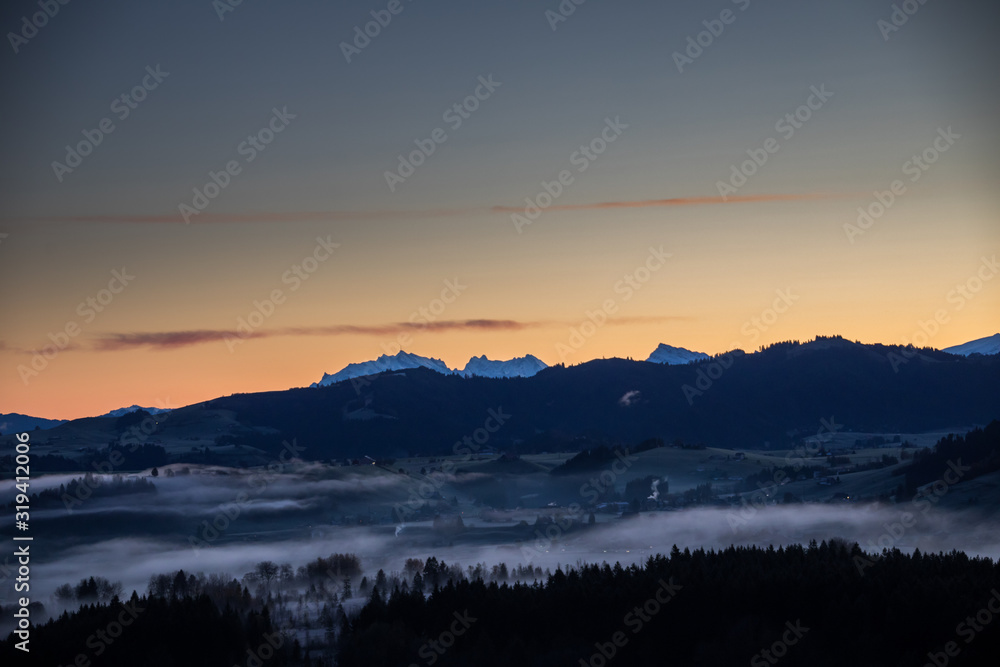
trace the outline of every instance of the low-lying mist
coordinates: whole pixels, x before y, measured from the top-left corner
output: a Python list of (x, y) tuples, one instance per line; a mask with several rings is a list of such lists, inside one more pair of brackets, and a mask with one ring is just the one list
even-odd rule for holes
[[(60, 608), (53, 595), (58, 586), (95, 575), (123, 583), (125, 593), (144, 592), (151, 575), (177, 571), (227, 575), (239, 579), (261, 560), (298, 566), (333, 553), (357, 553), (366, 573), (401, 571), (406, 559), (434, 556), (451, 564), (529, 564), (550, 570), (582, 563), (640, 563), (653, 553), (669, 553), (675, 545), (681, 549), (720, 549), (735, 545), (784, 545), (837, 538), (859, 543), (866, 552), (877, 553), (884, 548), (930, 552), (961, 550), (972, 556), (1000, 557), (1000, 535), (994, 518), (978, 508), (955, 509), (915, 503), (887, 504), (833, 503), (701, 508), (647, 512), (621, 517), (599, 513), (588, 526), (589, 511), (574, 516), (559, 508), (518, 509), (488, 520), (478, 517), (482, 508), (450, 502), (453, 478), (440, 480), (443, 493), (431, 502), (464, 519), (461, 525), (442, 525), (430, 519), (400, 521), (394, 509), (413, 496), (413, 479), (364, 469), (305, 465), (273, 474), (208, 467), (154, 479), (155, 492), (87, 498), (71, 506), (52, 500), (32, 513), (34, 535), (31, 591), (33, 599), (43, 601), (52, 613)], [(72, 476), (44, 476), (33, 482), (33, 491), (67, 484)], [(0, 493), (11, 483), (0, 481)]]

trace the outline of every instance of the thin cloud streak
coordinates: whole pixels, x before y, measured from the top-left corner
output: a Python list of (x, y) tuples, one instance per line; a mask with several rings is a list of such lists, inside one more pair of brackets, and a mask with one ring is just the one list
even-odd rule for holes
[[(727, 204), (802, 201), (828, 199), (836, 195), (818, 193), (808, 194), (773, 194), (751, 195), (736, 195), (725, 198), (715, 196), (711, 197), (686, 197), (650, 200), (603, 202), (584, 204), (574, 204), (554, 205), (547, 207), (545, 211), (569, 211), (632, 208), (650, 208), (674, 206), (717, 205)], [(492, 209), (498, 212), (512, 213), (524, 211), (524, 207), (497, 206)]]
[[(513, 331), (576, 324), (572, 322), (472, 319), (468, 320), (446, 320), (424, 323), (402, 322), (379, 325), (338, 325), (319, 327), (287, 327), (263, 331), (229, 330), (196, 330), (165, 332), (114, 333), (105, 335), (96, 341), (93, 349), (100, 351), (118, 351), (145, 347), (161, 350), (171, 350), (200, 344), (237, 339), (251, 339), (287, 336), (319, 336), (364, 335), (386, 336), (421, 331), (432, 333), (441, 333), (455, 331)], [(613, 318), (608, 320), (608, 325), (652, 324), (690, 319), (676, 316)]]
[[(421, 219), (490, 213), (515, 213), (524, 211), (524, 206), (497, 205), (490, 207), (447, 208), (435, 209), (356, 211), (310, 211), (235, 213), (213, 213), (203, 212), (191, 218), (190, 224), (218, 224), (361, 221), (381, 221)], [(551, 205), (545, 211), (573, 211), (630, 208), (652, 208), (677, 206), (719, 205), (730, 204), (805, 201), (834, 198), (842, 195), (823, 193), (791, 194), (772, 193), (756, 195), (734, 195), (724, 199), (718, 196), (682, 197), (662, 199)], [(3, 222), (56, 223), (160, 224), (188, 224), (179, 213), (157, 215), (129, 214), (25, 217), (6, 219)]]
[(484, 209), (467, 208), (460, 209), (397, 210), (355, 211), (306, 211), (239, 213), (209, 213), (203, 212), (191, 218), (191, 222), (187, 223), (179, 213), (175, 214), (148, 215), (140, 214), (92, 215), (25, 217), (10, 219), (6, 222), (52, 223), (165, 224), (228, 224), (251, 223), (317, 222), (364, 220), (422, 219), (436, 217), (446, 217), (473, 213)]
[(259, 332), (253, 332), (248, 335), (237, 333), (233, 331), (211, 330), (191, 330), (187, 331), (130, 333), (117, 333), (107, 335), (97, 340), (94, 347), (100, 351), (107, 351), (127, 349), (141, 347), (149, 347), (161, 349), (173, 349), (210, 342), (221, 341), (227, 338), (256, 338), (265, 336)]

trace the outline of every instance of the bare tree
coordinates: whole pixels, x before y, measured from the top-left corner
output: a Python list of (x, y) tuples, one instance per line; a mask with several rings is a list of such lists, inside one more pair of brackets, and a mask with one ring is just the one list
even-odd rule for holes
[(264, 581), (268, 592), (270, 591), (270, 581), (276, 577), (280, 570), (278, 565), (272, 561), (262, 561), (256, 564), (254, 571), (257, 576)]

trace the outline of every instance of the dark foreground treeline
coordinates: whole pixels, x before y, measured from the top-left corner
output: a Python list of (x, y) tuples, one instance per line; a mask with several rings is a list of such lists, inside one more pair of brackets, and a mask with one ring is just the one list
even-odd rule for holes
[[(219, 575), (186, 575), (183, 571), (151, 577), (147, 595), (118, 600), (118, 585), (95, 577), (65, 588), (77, 600), (97, 600), (31, 629), (30, 654), (18, 650), (16, 634), (0, 643), (0, 665), (195, 667), (205, 666), (292, 667), (395, 665), (483, 666), (747, 665), (960, 666), (995, 665), (1000, 652), (1000, 564), (958, 553), (910, 556), (893, 550), (874, 557), (838, 540), (803, 547), (681, 551), (649, 559), (644, 566), (585, 566), (544, 576), (539, 568), (469, 567), (409, 559), (403, 572), (378, 573), (373, 584), (364, 577), (352, 593), (351, 575), (360, 575), (360, 561), (350, 554), (335, 554), (298, 570), (263, 560), (240, 581)], [(33, 609), (33, 618), (45, 617), (41, 609)]]
[(1000, 420), (994, 420), (982, 429), (974, 429), (963, 436), (951, 434), (937, 442), (933, 448), (920, 450), (915, 453), (913, 463), (893, 474), (905, 474), (906, 493), (911, 494), (916, 493), (921, 486), (941, 479), (947, 473), (951, 478), (961, 472), (960, 481), (965, 481), (1000, 470)]
[(137, 596), (134, 592), (130, 600), (84, 605), (74, 613), (67, 612), (47, 623), (32, 628), (27, 653), (17, 649), (16, 644), (21, 640), (15, 634), (0, 643), (0, 665), (104, 667), (228, 667), (233, 665), (266, 664), (270, 667), (281, 667), (289, 664), (293, 649), (274, 628), (266, 607), (260, 611), (228, 607), (221, 610), (207, 594), (196, 597), (173, 597)]
[(418, 593), (395, 592), (387, 600), (374, 596), (357, 616), (342, 622), (339, 663), (343, 667), (378, 665), (497, 666), (557, 666), (782, 665), (876, 667), (900, 666), (943, 665), (995, 665), (1000, 652), (1000, 612), (1000, 595), (1000, 565), (959, 553), (909, 556), (893, 550), (873, 559), (837, 541), (782, 549), (732, 548), (719, 552), (686, 551), (649, 559), (644, 567), (586, 566), (581, 571), (557, 572), (544, 584), (511, 586), (466, 581), (449, 583), (426, 598)]

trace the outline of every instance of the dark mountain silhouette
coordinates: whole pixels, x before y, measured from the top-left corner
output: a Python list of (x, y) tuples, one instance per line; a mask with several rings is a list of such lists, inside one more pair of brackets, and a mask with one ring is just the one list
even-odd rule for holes
[(485, 426), (491, 409), (510, 415), (484, 446), (525, 452), (638, 442), (651, 436), (737, 448), (779, 447), (818, 431), (821, 419), (832, 417), (847, 430), (874, 432), (914, 432), (989, 422), (1000, 415), (1000, 357), (961, 358), (938, 351), (852, 343), (839, 338), (821, 338), (807, 344), (781, 343), (751, 355), (738, 352), (679, 367), (618, 359), (598, 360), (572, 367), (553, 366), (530, 378), (493, 379), (446, 376), (421, 368), (357, 379), (328, 387), (232, 396), (209, 402), (213, 409), (232, 410), (241, 423), (275, 430), (270, 437), (256, 437), (256, 446), (279, 446), (283, 438), (295, 438), (319, 458), (368, 455), (383, 456), (450, 452), (456, 442)]
[[(619, 359), (596, 360), (576, 366), (546, 368), (533, 377), (500, 379), (446, 375), (421, 368), (357, 378), (326, 387), (234, 395), (174, 410), (167, 419), (157, 418), (152, 441), (163, 442), (172, 460), (212, 461), (213, 448), (170, 447), (197, 433), (219, 445), (246, 445), (272, 457), (294, 438), (308, 459), (381, 458), (450, 453), (465, 436), (492, 450), (522, 453), (633, 445), (649, 438), (731, 448), (784, 448), (820, 431), (822, 419), (831, 420), (848, 432), (910, 433), (987, 424), (1000, 415), (1000, 356), (961, 357), (936, 350), (852, 343), (836, 336), (805, 343), (779, 343), (749, 355), (739, 351), (686, 365), (667, 365)], [(66, 442), (87, 437), (101, 445), (121, 437), (112, 418), (71, 421), (48, 432)]]
[(16, 413), (10, 413), (6, 414), (0, 413), (0, 434), (5, 434), (16, 433), (38, 429), (42, 430), (51, 428), (67, 422), (65, 420), (40, 418)]

